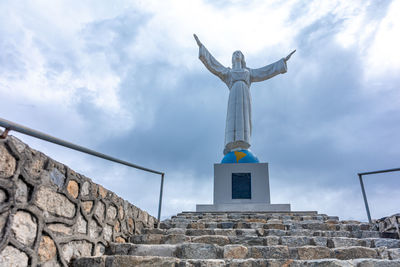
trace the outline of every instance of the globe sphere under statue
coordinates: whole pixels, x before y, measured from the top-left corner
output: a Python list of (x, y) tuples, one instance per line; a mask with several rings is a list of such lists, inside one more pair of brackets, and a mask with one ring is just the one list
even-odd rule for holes
[(222, 160), (221, 163), (259, 163), (259, 161), (258, 159), (251, 151), (247, 150), (240, 150), (236, 151), (232, 151), (226, 154)]

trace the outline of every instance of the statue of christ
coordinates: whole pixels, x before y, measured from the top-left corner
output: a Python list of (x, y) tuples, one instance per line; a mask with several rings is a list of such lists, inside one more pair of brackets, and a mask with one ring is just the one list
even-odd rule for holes
[(281, 59), (276, 62), (257, 69), (247, 68), (244, 56), (241, 51), (234, 51), (232, 57), (232, 68), (224, 66), (217, 61), (200, 41), (194, 33), (194, 37), (199, 47), (199, 58), (210, 72), (219, 77), (228, 87), (230, 91), (229, 96), (227, 111), (225, 134), (225, 143), (224, 154), (238, 150), (247, 150), (250, 146), (250, 139), (252, 130), (251, 113), (251, 103), (250, 86), (252, 82), (260, 82), (271, 78), (277, 75), (287, 72), (287, 62), (296, 50), (292, 51), (289, 55)]

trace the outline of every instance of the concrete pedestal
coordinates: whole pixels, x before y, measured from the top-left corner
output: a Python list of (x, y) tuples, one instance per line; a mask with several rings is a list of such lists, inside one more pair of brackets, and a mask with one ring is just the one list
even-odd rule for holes
[(269, 179), (268, 168), (268, 163), (238, 163), (236, 164), (214, 164), (214, 200), (212, 205), (202, 204), (196, 205), (196, 211), (199, 212), (236, 211), (252, 211), (256, 212), (281, 211), (290, 211), (290, 204), (270, 204), (270, 197)]

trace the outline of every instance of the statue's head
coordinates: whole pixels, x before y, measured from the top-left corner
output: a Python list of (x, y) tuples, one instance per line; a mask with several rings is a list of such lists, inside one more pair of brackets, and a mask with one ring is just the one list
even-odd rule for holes
[(238, 50), (234, 52), (233, 51), (232, 60), (232, 64), (234, 64), (234, 62), (241, 62), (241, 64), (242, 68), (246, 68), (246, 64), (244, 56), (242, 52)]

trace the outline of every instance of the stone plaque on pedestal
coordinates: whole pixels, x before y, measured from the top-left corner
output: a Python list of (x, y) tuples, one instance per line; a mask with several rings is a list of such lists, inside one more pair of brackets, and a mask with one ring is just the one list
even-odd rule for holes
[(270, 197), (269, 179), (268, 168), (268, 163), (235, 163), (231, 164), (214, 164), (214, 200), (212, 205), (206, 205), (200, 204), (196, 205), (196, 212), (231, 211), (256, 211), (260, 212), (265, 211), (290, 211), (290, 204), (270, 204)]

